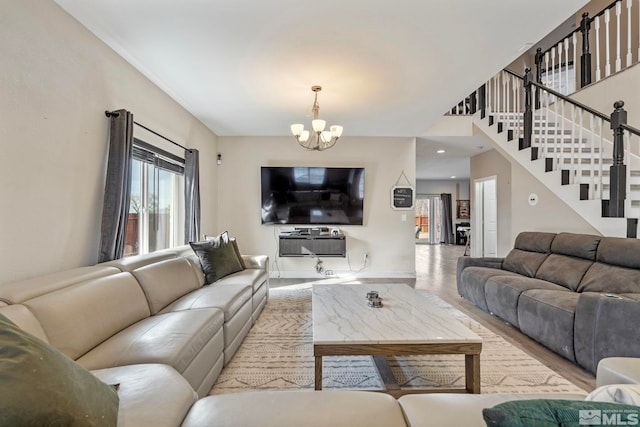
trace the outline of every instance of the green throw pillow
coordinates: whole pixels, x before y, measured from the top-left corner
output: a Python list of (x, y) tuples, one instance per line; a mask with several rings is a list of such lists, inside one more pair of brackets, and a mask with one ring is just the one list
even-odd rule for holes
[(0, 315), (0, 426), (70, 426), (74, 427), (87, 426), (113, 426), (117, 425), (119, 398), (115, 388), (104, 383), (88, 371), (48, 344), (22, 330), (4, 316)]
[(240, 271), (244, 269), (233, 245), (230, 241), (226, 231), (220, 235), (201, 242), (189, 242), (192, 248), (198, 257), (206, 280), (206, 284), (211, 284), (220, 279), (230, 274)]
[(229, 240), (233, 246), (235, 252), (242, 268), (242, 270), (246, 269), (246, 267), (235, 238), (230, 238)]
[(490, 408), (483, 409), (483, 418), (488, 427), (578, 427), (584, 425), (637, 425), (640, 420), (640, 407), (620, 404), (588, 401), (556, 400), (552, 399), (536, 399), (532, 400), (518, 400), (502, 403)]

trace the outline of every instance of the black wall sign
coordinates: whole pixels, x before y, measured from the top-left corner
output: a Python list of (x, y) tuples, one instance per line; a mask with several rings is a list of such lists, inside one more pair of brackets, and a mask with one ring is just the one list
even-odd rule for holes
[(396, 186), (392, 188), (392, 207), (397, 210), (404, 209), (412, 209), (414, 204), (414, 188), (407, 186)]

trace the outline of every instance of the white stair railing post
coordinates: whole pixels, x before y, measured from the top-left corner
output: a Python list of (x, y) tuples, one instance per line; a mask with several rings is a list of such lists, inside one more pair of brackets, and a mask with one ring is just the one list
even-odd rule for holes
[(632, 38), (631, 36), (632, 32), (632, 19), (631, 21), (632, 13), (632, 0), (627, 0), (626, 4), (627, 10), (627, 46), (626, 63), (626, 67), (632, 66), (632, 52), (631, 48)]
[(595, 144), (595, 117), (592, 113), (589, 116), (589, 129), (590, 131), (589, 144), (591, 152), (590, 158), (590, 162), (591, 166), (589, 170), (589, 199), (591, 200), (595, 198), (595, 186), (594, 171), (596, 166), (595, 161), (595, 153), (596, 149)]
[(606, 42), (605, 51), (605, 77), (609, 77), (611, 73), (610, 52), (610, 9), (607, 9), (604, 14), (605, 28), (605, 44)]
[(596, 62), (595, 77), (597, 83), (601, 78), (600, 55), (600, 17), (596, 16), (594, 20), (595, 22), (595, 30), (596, 52)]
[(616, 50), (615, 71), (618, 72), (621, 70), (621, 14), (622, 6), (621, 8), (622, 1), (620, 0), (615, 4), (616, 24)]

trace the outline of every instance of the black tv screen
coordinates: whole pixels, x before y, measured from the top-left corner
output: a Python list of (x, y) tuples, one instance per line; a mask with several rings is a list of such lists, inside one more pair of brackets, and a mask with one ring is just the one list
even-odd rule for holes
[(301, 167), (261, 167), (261, 197), (262, 207), (261, 212), (262, 224), (294, 224), (363, 225), (364, 177), (364, 168)]

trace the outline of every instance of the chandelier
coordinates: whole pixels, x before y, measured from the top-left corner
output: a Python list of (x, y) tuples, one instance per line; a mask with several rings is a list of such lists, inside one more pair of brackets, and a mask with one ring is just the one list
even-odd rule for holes
[(315, 94), (315, 99), (312, 109), (313, 115), (312, 126), (312, 130), (305, 130), (303, 124), (291, 124), (291, 131), (301, 146), (309, 150), (313, 150), (322, 151), (333, 147), (342, 134), (344, 127), (336, 125), (331, 126), (329, 131), (324, 130), (327, 122), (318, 118), (319, 111), (318, 96), (318, 92), (322, 90), (321, 86), (315, 85), (311, 89)]

